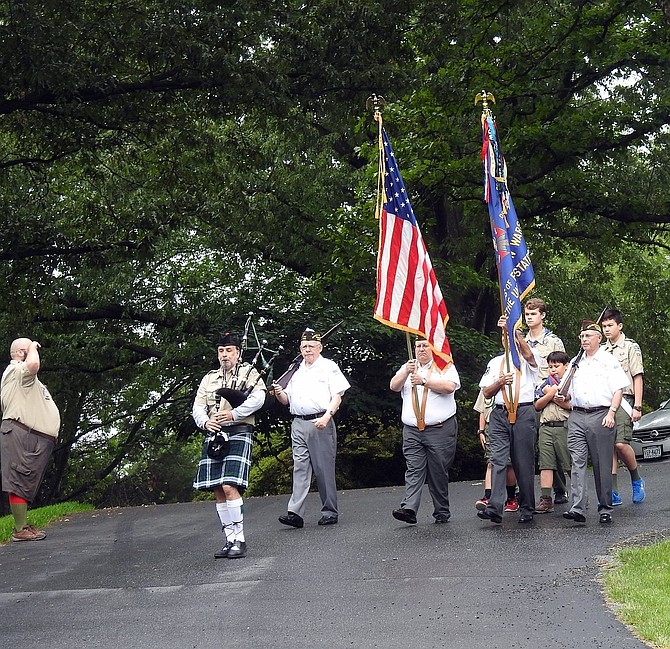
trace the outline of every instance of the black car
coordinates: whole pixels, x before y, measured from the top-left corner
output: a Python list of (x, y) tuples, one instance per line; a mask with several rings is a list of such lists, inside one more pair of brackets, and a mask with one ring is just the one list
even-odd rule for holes
[(631, 444), (637, 459), (653, 459), (670, 456), (670, 399), (662, 403), (659, 409), (642, 416), (634, 427)]

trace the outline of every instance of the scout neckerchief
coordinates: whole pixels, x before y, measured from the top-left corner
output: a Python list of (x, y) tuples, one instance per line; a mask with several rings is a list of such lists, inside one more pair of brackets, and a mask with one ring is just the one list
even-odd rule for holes
[[(412, 403), (414, 412), (417, 422), (417, 428), (422, 432), (425, 428), (425, 414), (428, 390), (424, 382), (422, 400), (420, 411), (417, 407), (417, 402), (413, 398)], [(434, 361), (432, 361), (428, 371), (428, 375), (424, 379), (425, 383), (429, 379), (434, 367)]]
[[(513, 395), (507, 395), (506, 386), (502, 387), (503, 400), (508, 414), (508, 423), (513, 424), (516, 422), (517, 410), (519, 399), (519, 393), (521, 370), (516, 370), (515, 384), (514, 386), (513, 401), (510, 397)], [(501, 374), (504, 374), (504, 365), (506, 360), (504, 356), (502, 357), (500, 370)]]

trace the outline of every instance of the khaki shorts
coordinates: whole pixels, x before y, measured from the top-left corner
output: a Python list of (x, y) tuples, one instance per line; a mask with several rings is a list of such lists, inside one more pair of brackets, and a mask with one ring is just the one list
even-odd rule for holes
[(34, 500), (47, 467), (55, 444), (55, 439), (48, 439), (44, 436), (34, 434), (16, 426), (12, 420), (3, 420), (0, 429), (0, 469), (2, 473), (2, 490), (16, 495), (30, 502)]
[(631, 418), (623, 407), (619, 407), (616, 413), (615, 419), (616, 425), (616, 436), (615, 443), (625, 443), (630, 444), (632, 439), (633, 429)]
[(540, 470), (560, 470), (565, 473), (569, 472), (571, 467), (571, 459), (568, 449), (567, 438), (568, 434), (567, 421), (564, 421), (562, 426), (550, 426), (546, 424), (540, 424), (538, 440), (538, 457)]

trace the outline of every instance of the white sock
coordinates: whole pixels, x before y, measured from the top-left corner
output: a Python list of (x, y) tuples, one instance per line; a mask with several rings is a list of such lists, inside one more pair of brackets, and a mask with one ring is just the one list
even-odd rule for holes
[(228, 507), (228, 501), (221, 503), (216, 503), (216, 507), (219, 518), (221, 522), (223, 531), (226, 537), (226, 541), (234, 542), (234, 532), (231, 513)]
[(241, 498), (234, 500), (228, 500), (227, 502), (229, 515), (230, 515), (234, 531), (234, 540), (237, 541), (244, 542), (245, 540), (243, 525), (243, 499)]

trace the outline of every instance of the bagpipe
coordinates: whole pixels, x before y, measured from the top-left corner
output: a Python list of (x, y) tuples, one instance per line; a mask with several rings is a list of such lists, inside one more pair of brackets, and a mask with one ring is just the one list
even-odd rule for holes
[[(275, 351), (267, 347), (267, 340), (260, 340), (253, 321), (253, 313), (249, 313), (240, 343), (240, 356), (233, 372), (231, 386), (219, 388), (215, 392), (216, 408), (219, 409), (221, 399), (225, 399), (234, 408), (242, 404), (256, 387), (260, 381), (265, 380), (271, 374), (275, 360), (284, 349), (280, 344)], [(285, 389), (292, 377), (298, 369), (302, 361), (302, 355), (298, 354), (292, 361), (287, 369), (275, 382)], [(243, 357), (248, 348), (248, 343), (250, 331), (254, 338), (256, 353), (251, 362), (240, 372)], [(344, 321), (340, 321), (321, 336), (321, 342), (325, 342), (341, 325)], [(261, 410), (270, 406), (274, 399), (273, 391), (269, 385), (268, 388), (265, 403)], [(252, 370), (256, 370), (257, 374), (254, 380)], [(256, 365), (260, 363), (260, 370)], [(266, 359), (265, 354), (269, 354)]]
[[(275, 350), (267, 348), (267, 340), (259, 340), (253, 320), (253, 314), (249, 312), (240, 344), (240, 353), (238, 362), (233, 371), (233, 375), (230, 386), (217, 389), (214, 394), (217, 412), (224, 398), (234, 409), (243, 403), (257, 386), (259, 382), (271, 374), (274, 362), (283, 349), (281, 345)], [(209, 431), (205, 438), (207, 445), (207, 456), (218, 461), (227, 455), (229, 443), (229, 436), (224, 427), (218, 431)], [(302, 361), (302, 354), (298, 354), (290, 364), (288, 368), (275, 382), (285, 389), (292, 377), (299, 368)], [(251, 362), (245, 367), (241, 377), (240, 372), (243, 356), (247, 349), (250, 330), (254, 338), (257, 351)], [(274, 392), (271, 387), (267, 389), (264, 403), (257, 413), (272, 406), (275, 400)], [(323, 343), (344, 321), (340, 321), (320, 337)], [(256, 368), (257, 363), (261, 363), (260, 369)], [(266, 359), (264, 353), (270, 354)]]
[[(281, 345), (275, 350), (268, 349), (266, 340), (259, 340), (253, 320), (253, 313), (249, 313), (245, 325), (243, 335), (240, 342), (240, 352), (238, 361), (235, 366), (230, 386), (217, 389), (214, 393), (216, 411), (220, 409), (221, 400), (226, 400), (234, 409), (242, 404), (249, 396), (260, 382), (271, 373), (274, 361), (283, 350)], [(218, 431), (208, 431), (204, 439), (207, 444), (207, 455), (213, 460), (221, 460), (227, 455), (229, 446), (229, 435), (224, 426)], [(251, 362), (240, 372), (243, 356), (247, 349), (250, 330), (254, 337), (257, 351)], [(266, 393), (265, 401), (259, 411), (265, 409), (273, 402), (274, 398)], [(256, 367), (258, 363), (262, 363), (260, 369)], [(269, 353), (267, 359), (263, 353)]]
[[(253, 320), (253, 313), (249, 313), (241, 340), (239, 361), (234, 368), (230, 387), (223, 387), (215, 390), (216, 406), (218, 411), (221, 399), (226, 399), (234, 409), (242, 404), (261, 381), (271, 374), (274, 362), (283, 349), (280, 344), (275, 351), (267, 347), (267, 339), (259, 340)], [(247, 350), (250, 329), (257, 347), (251, 348), (257, 350), (252, 360), (242, 371), (243, 375), (239, 376), (244, 354)], [(266, 402), (263, 407), (267, 407), (268, 401), (266, 396)], [(253, 378), (252, 370), (256, 370), (255, 375)], [(266, 359), (265, 353), (270, 354)], [(260, 362), (260, 369), (256, 367)]]

